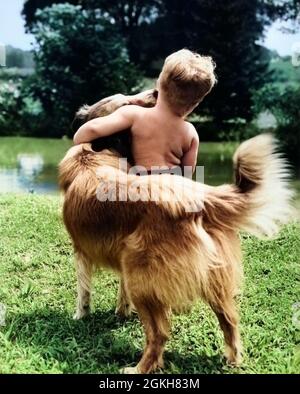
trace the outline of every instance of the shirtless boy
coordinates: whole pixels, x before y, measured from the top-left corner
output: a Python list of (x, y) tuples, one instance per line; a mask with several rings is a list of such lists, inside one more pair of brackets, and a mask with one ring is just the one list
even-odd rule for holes
[(132, 137), (132, 151), (135, 165), (144, 167), (150, 173), (152, 168), (190, 167), (194, 171), (196, 165), (199, 142), (198, 135), (193, 125), (185, 120), (185, 119), (212, 89), (216, 81), (214, 70), (215, 65), (210, 57), (202, 56), (185, 49), (183, 49), (168, 56), (165, 61), (157, 83), (158, 96), (156, 105), (152, 108), (145, 108), (135, 105), (127, 105), (120, 108), (110, 115), (90, 120), (78, 129), (74, 137), (74, 143), (78, 144), (91, 141), (95, 139), (113, 134), (126, 129), (131, 129)]

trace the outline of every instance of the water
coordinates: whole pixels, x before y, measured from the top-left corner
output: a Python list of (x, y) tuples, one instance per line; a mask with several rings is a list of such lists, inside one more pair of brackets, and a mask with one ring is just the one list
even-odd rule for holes
[[(57, 165), (46, 162), (42, 155), (36, 154), (21, 153), (17, 155), (17, 164), (15, 168), (0, 167), (0, 193), (22, 193), (45, 194), (56, 194), (59, 190), (57, 182)], [(213, 152), (203, 152), (200, 156), (200, 160), (197, 165), (204, 166), (204, 183), (211, 185), (219, 185), (225, 183), (233, 183), (233, 173), (231, 153), (222, 154)], [(297, 195), (300, 195), (300, 181), (294, 181), (293, 185), (297, 190)]]
[[(58, 193), (57, 176), (57, 167), (46, 163), (41, 155), (37, 154), (24, 154), (26, 153), (17, 155), (17, 168), (0, 168), (0, 193), (25, 193), (48, 194), (53, 194)], [(202, 157), (201, 163), (198, 165), (205, 165), (204, 170), (204, 181), (209, 184), (216, 185), (227, 182), (230, 182), (232, 178), (232, 167), (230, 159), (214, 158), (209, 157), (205, 158)]]
[(17, 168), (0, 168), (0, 193), (26, 193), (49, 194), (58, 193), (57, 176), (57, 169), (53, 166), (46, 165), (42, 156), (38, 154), (19, 154), (17, 158)]

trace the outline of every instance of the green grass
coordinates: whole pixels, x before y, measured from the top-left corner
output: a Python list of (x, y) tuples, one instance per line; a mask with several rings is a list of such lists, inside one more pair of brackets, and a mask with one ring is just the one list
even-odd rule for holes
[[(142, 328), (136, 316), (124, 322), (114, 315), (117, 286), (117, 280), (112, 273), (99, 273), (94, 280), (93, 303), (93, 313), (83, 321), (72, 321), (75, 305), (76, 287), (71, 244), (61, 221), (61, 201), (59, 197), (28, 196), (0, 196), (0, 302), (7, 306), (6, 326), (0, 328), (0, 373), (115, 373), (123, 366), (133, 364), (138, 360), (143, 344)], [(242, 367), (233, 369), (226, 366), (222, 357), (223, 341), (215, 318), (208, 308), (199, 302), (189, 314), (173, 317), (172, 339), (168, 342), (165, 358), (167, 373), (300, 373), (300, 357), (296, 355), (300, 329), (292, 324), (293, 304), (300, 301), (299, 286), (299, 224), (290, 224), (281, 233), (276, 240), (263, 242), (244, 235), (243, 242), (245, 277), (245, 289), (240, 301), (245, 360)]]

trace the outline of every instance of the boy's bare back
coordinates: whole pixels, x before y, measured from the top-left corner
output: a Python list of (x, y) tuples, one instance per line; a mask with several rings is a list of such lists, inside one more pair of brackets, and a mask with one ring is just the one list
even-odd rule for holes
[(132, 151), (135, 164), (145, 167), (148, 170), (155, 166), (170, 168), (176, 166), (181, 166), (184, 156), (189, 152), (192, 145), (198, 141), (198, 136), (194, 127), (183, 119), (170, 116), (168, 112), (158, 110), (156, 107), (152, 108), (144, 108), (135, 106), (124, 107), (123, 111), (127, 110), (129, 114), (133, 119), (131, 130), (132, 134)]

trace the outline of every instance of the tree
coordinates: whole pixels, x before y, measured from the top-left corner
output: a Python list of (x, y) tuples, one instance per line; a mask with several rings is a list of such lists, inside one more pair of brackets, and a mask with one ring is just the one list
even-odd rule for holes
[(141, 60), (142, 49), (140, 45), (140, 37), (141, 31), (140, 27), (144, 24), (148, 25), (152, 23), (162, 9), (163, 0), (109, 0), (111, 1), (103, 0), (84, 0), (84, 4), (86, 8), (100, 9), (103, 15), (114, 21), (119, 30), (121, 35), (125, 38), (130, 59), (132, 61), (136, 64), (140, 64)]
[(34, 54), (36, 67), (36, 72), (27, 83), (35, 98), (40, 100), (45, 111), (45, 127), (47, 135), (60, 136), (67, 133), (75, 111), (85, 102), (92, 103), (108, 95), (119, 92), (130, 92), (136, 86), (139, 74), (135, 68), (130, 64), (124, 42), (113, 25), (92, 10), (84, 10), (79, 6), (75, 6), (68, 4), (59, 4), (36, 12), (36, 21), (32, 28), (37, 44)]
[(152, 23), (141, 37), (146, 43), (145, 63), (150, 63), (152, 58), (163, 57), (174, 51), (184, 47), (212, 56), (217, 65), (218, 84), (200, 106), (199, 111), (204, 111), (212, 115), (218, 124), (230, 118), (240, 117), (248, 120), (252, 117), (251, 106), (251, 91), (260, 88), (269, 77), (268, 68), (269, 59), (265, 55), (265, 51), (257, 42), (263, 35), (265, 25), (270, 22), (270, 17), (260, 0), (254, 0), (250, 2), (246, 0), (226, 0), (222, 1), (196, 0), (187, 0), (183, 2), (179, 0), (166, 0), (164, 4), (164, 12)]
[(47, 7), (49, 7), (55, 4), (61, 3), (65, 3), (67, 2), (71, 4), (78, 5), (82, 3), (82, 1), (80, 0), (25, 0), (24, 5), (22, 10), (22, 14), (25, 20), (25, 24), (27, 31), (31, 31), (32, 27), (36, 21), (36, 12), (39, 8), (41, 10)]
[(280, 0), (275, 2), (274, 0), (265, 0), (263, 1), (264, 5), (268, 11), (273, 17), (278, 18), (285, 20), (292, 20), (296, 21), (298, 18), (298, 22), (299, 22), (300, 12), (300, 0)]
[[(162, 0), (109, 0), (68, 0), (68, 3), (76, 5), (82, 5), (83, 8), (87, 10), (98, 10), (102, 16), (114, 23), (122, 36), (126, 41), (130, 59), (137, 64), (139, 63), (141, 52), (135, 41), (139, 38), (139, 26), (144, 23), (151, 23), (162, 6)], [(66, 0), (27, 0), (24, 5), (22, 13), (25, 19), (26, 29), (30, 31), (36, 20), (36, 13), (37, 9), (42, 9), (48, 6), (59, 3), (66, 3)]]

